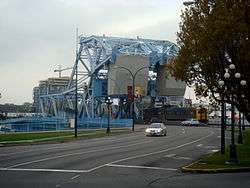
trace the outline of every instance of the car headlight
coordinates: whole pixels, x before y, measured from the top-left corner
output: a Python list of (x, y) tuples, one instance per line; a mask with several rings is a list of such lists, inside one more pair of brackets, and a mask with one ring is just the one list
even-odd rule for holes
[(145, 132), (148, 133), (151, 131), (148, 129), (146, 129)]
[(156, 132), (158, 132), (158, 133), (162, 131), (162, 129), (157, 129)]

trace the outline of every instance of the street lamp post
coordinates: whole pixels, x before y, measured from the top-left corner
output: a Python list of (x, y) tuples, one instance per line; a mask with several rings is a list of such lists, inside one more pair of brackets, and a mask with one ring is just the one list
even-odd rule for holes
[(224, 82), (225, 81), (221, 80), (219, 82), (220, 87), (222, 87), (221, 98), (221, 154), (225, 154), (225, 108), (224, 93)]
[(135, 108), (135, 104), (134, 100), (135, 94), (135, 79), (137, 74), (142, 70), (148, 68), (148, 66), (139, 68), (138, 71), (137, 69), (135, 73), (134, 73), (129, 69), (125, 67), (121, 66), (117, 66), (116, 68), (120, 68), (125, 70), (129, 72), (132, 78), (132, 131), (134, 131), (135, 114), (134, 110)]
[(237, 149), (235, 143), (235, 137), (234, 132), (235, 134), (235, 107), (233, 103), (234, 101), (233, 93), (231, 97), (232, 102), (231, 107), (231, 138), (230, 153), (230, 162), (235, 163), (239, 162), (238, 161), (237, 156)]
[(105, 102), (106, 102), (108, 109), (108, 123), (106, 133), (109, 134), (110, 132), (110, 106), (112, 103), (111, 99), (109, 98), (111, 97), (108, 97)]
[(239, 123), (238, 121), (239, 129), (238, 140), (238, 144), (243, 144), (243, 137), (242, 132), (241, 119), (241, 112), (239, 112)]
[(76, 63), (75, 72), (76, 77), (75, 78), (75, 123), (74, 128), (75, 134), (75, 138), (77, 138), (77, 134), (78, 120), (78, 90), (77, 92), (78, 88), (78, 82), (77, 84), (78, 76), (78, 63)]
[[(235, 100), (234, 95), (234, 90), (238, 89), (236, 88), (239, 84), (236, 83), (237, 80), (239, 80), (241, 76), (241, 74), (237, 72), (235, 74), (235, 66), (234, 64), (230, 64), (229, 66), (229, 70), (227, 69), (224, 75), (225, 80), (227, 80), (227, 83), (230, 88), (231, 94), (230, 92), (231, 98), (231, 137), (230, 154), (230, 162), (232, 163), (236, 163), (238, 162), (237, 155), (237, 149), (235, 143), (235, 139), (234, 135), (235, 129), (235, 108), (234, 104)], [(241, 80), (240, 83), (240, 85), (244, 86), (246, 85), (246, 81), (245, 80)], [(231, 80), (229, 80), (230, 76), (229, 71), (230, 69), (231, 73), (233, 73), (234, 77), (233, 76)], [(241, 130), (239, 134), (243, 134), (241, 132)], [(243, 135), (239, 136), (242, 137), (242, 136)], [(236, 77), (236, 80), (235, 79)]]
[(242, 129), (244, 132), (245, 128), (245, 120), (244, 115), (243, 113), (242, 120)]

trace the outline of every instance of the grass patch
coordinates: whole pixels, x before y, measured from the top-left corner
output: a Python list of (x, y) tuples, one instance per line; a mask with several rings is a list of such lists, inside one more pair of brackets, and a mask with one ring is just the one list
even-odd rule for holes
[(56, 142), (63, 142), (73, 140), (87, 138), (85, 139), (102, 137), (106, 136), (127, 133), (131, 132), (130, 131), (129, 129), (112, 129), (110, 135), (106, 134), (106, 130), (94, 130), (82, 131), (78, 131), (78, 136), (76, 139), (74, 136), (74, 131), (69, 131), (53, 132), (49, 132), (29, 133), (15, 133), (1, 134), (0, 137), (0, 144), (9, 144), (26, 143), (30, 143), (47, 142), (51, 141)]
[(227, 147), (225, 155), (221, 155), (220, 152), (219, 152), (206, 156), (203, 157), (195, 163), (190, 166), (189, 167), (189, 168), (198, 169), (215, 169), (226, 168), (231, 169), (245, 167), (250, 167), (250, 130), (246, 130), (248, 131), (244, 131), (243, 140), (244, 144), (238, 144), (237, 147), (238, 164), (232, 164), (228, 163), (229, 159), (229, 147)]

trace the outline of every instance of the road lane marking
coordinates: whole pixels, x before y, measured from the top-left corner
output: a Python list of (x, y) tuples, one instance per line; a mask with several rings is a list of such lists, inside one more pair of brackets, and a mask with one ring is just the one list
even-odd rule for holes
[(140, 166), (126, 165), (111, 164), (109, 164), (105, 166), (114, 167), (126, 168), (130, 168), (145, 169), (160, 170), (172, 171), (176, 171), (179, 169), (169, 168), (154, 167), (144, 166)]
[(104, 165), (97, 166), (93, 168), (88, 170), (88, 172), (91, 172), (96, 170), (107, 166), (109, 164), (102, 164)]
[(13, 168), (25, 165), (30, 164), (41, 162), (47, 161), (49, 160), (61, 158), (70, 156), (79, 155), (90, 153), (98, 152), (103, 151), (109, 150), (116, 149), (124, 148), (138, 145), (148, 143), (154, 142), (152, 140), (151, 141), (134, 143), (135, 144), (125, 145), (117, 146), (101, 149), (92, 150), (88, 151), (73, 153), (66, 154), (62, 155), (55, 156), (53, 157), (49, 157), (37, 160), (24, 162), (25, 163), (20, 163), (6, 167), (7, 168)]
[(191, 142), (190, 142), (180, 145), (173, 147), (158, 151), (144, 154), (132, 156), (133, 157), (129, 157), (114, 161), (108, 164), (112, 164), (120, 162), (129, 160), (143, 157), (147, 157), (148, 156), (162, 153), (173, 150), (184, 147), (185, 146), (190, 145), (194, 143), (198, 142), (207, 138), (214, 134), (214, 132), (210, 132), (210, 134), (204, 137), (202, 137), (198, 139)]
[(202, 147), (204, 145), (202, 144), (198, 144), (197, 147)]
[[(39, 148), (31, 149), (23, 151), (14, 152), (10, 153), (2, 154), (1, 155), (7, 156), (19, 154), (32, 152), (35, 151), (49, 150), (58, 149), (62, 149), (69, 148), (78, 149), (72, 147), (79, 146), (85, 146), (86, 142), (85, 142), (81, 144), (78, 143), (70, 145), (64, 146), (56, 146), (48, 148)], [(121, 141), (125, 139), (138, 138), (138, 136), (142, 137), (143, 139), (144, 135), (143, 132), (141, 132), (135, 135), (132, 135), (128, 134), (128, 135), (121, 138), (116, 139), (117, 136), (115, 136), (111, 138), (98, 138), (98, 140), (94, 139), (93, 140), (92, 142), (87, 142), (87, 144), (94, 144), (100, 142), (106, 141), (113, 142)], [(171, 135), (170, 137), (172, 137)]]
[(217, 146), (205, 146), (205, 149), (210, 149), (217, 148)]
[[(126, 145), (116, 146), (104, 149), (100, 149), (88, 151), (75, 153), (71, 153), (63, 155), (56, 156), (52, 157), (45, 158), (37, 160), (31, 161), (26, 162), (13, 165), (6, 167), (7, 168), (13, 168), (29, 164), (41, 162), (54, 159), (66, 157), (75, 155), (79, 155), (83, 154), (96, 152), (109, 150), (113, 149), (117, 149), (127, 147), (138, 145), (142, 144), (149, 143), (153, 142), (153, 140), (149, 140), (151, 141), (146, 141), (134, 143), (135, 144)], [(174, 135), (172, 136), (167, 136), (167, 138), (173, 137)], [(96, 170), (94, 169), (98, 168), (97, 169), (101, 167), (96, 167), (92, 169)]]
[(73, 180), (79, 177), (80, 177), (79, 173), (78, 175), (74, 176), (71, 178), (69, 179)]
[(219, 150), (218, 149), (214, 149), (214, 150), (211, 151), (213, 152), (218, 152)]
[[(84, 143), (80, 145), (77, 142), (77, 145), (74, 144), (65, 146), (56, 146), (48, 148), (31, 149), (23, 151), (15, 152), (10, 153), (2, 154), (1, 155), (7, 156), (19, 154), (32, 152), (35, 151), (39, 151), (46, 150), (44, 151), (48, 150), (59, 149), (71, 148), (75, 146), (85, 146), (86, 142), (84, 142)], [(93, 144), (101, 142), (106, 141), (116, 142), (127, 138), (132, 138), (140, 136), (141, 135), (132, 135), (134, 136), (130, 136), (119, 138), (120, 139), (106, 138), (100, 138), (100, 140), (96, 140), (92, 142), (88, 142), (87, 144)], [(77, 149), (76, 147), (75, 149)]]
[[(108, 163), (98, 166), (88, 170), (72, 170), (54, 169), (37, 169), (19, 168), (14, 168), (12, 165), (12, 168), (9, 167), (5, 168), (0, 168), (0, 171), (25, 171), (44, 172), (56, 172), (75, 173), (88, 173), (101, 168), (112, 165), (117, 165), (113, 163), (116, 163), (132, 159), (149, 156), (152, 155), (161, 153), (172, 150), (180, 148), (197, 142), (201, 140), (203, 140), (210, 136), (214, 134), (214, 132), (211, 132), (210, 134), (206, 136), (188, 143), (183, 144), (178, 146), (169, 148), (155, 152), (148, 153), (140, 155), (137, 155), (130, 157), (125, 158)], [(121, 146), (118, 148), (126, 147), (130, 146), (128, 145), (126, 146)], [(87, 152), (82, 152), (80, 153), (76, 153), (79, 154), (85, 153)], [(97, 150), (92, 150), (94, 151), (88, 151), (90, 152), (94, 152)], [(35, 162), (31, 160), (30, 164)], [(75, 154), (70, 154), (73, 155), (77, 155)], [(64, 156), (60, 156), (59, 158), (62, 157)], [(146, 143), (148, 142), (144, 142), (142, 143)], [(115, 148), (113, 147), (112, 147), (113, 149)], [(22, 166), (21, 165), (21, 164), (18, 165)], [(133, 145), (135, 145), (134, 143)], [(105, 150), (107, 150), (106, 148)]]
[(175, 154), (171, 154), (163, 156), (169, 158), (170, 158), (178, 160), (192, 160), (192, 158), (188, 157), (178, 156)]
[(194, 160), (192, 158), (188, 157), (176, 156), (178, 157), (174, 157), (174, 159), (181, 160)]
[(146, 157), (148, 156), (157, 154), (162, 153), (173, 150), (184, 147), (185, 146), (190, 145), (194, 143), (198, 142), (207, 138), (214, 134), (213, 130), (212, 132), (211, 130), (210, 134), (204, 137), (202, 137), (198, 139), (191, 142), (186, 143), (184, 144), (169, 148), (155, 152), (148, 153), (139, 155), (136, 155), (134, 156), (121, 159), (108, 163), (98, 166), (89, 170), (91, 172), (98, 169), (102, 168), (106, 166), (112, 165), (116, 163), (129, 160), (139, 158)]
[(36, 169), (20, 168), (0, 168), (0, 171), (24, 171), (39, 172), (56, 172), (71, 173), (79, 173), (90, 172), (87, 170), (72, 170), (56, 169)]
[(172, 158), (176, 156), (176, 154), (167, 154), (169, 155), (166, 155), (163, 157)]

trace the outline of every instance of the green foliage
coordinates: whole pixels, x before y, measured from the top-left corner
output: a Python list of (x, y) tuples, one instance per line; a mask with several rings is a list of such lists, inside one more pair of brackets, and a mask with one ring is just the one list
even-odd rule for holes
[[(235, 96), (236, 100), (235, 104), (240, 111), (244, 112), (248, 120), (250, 120), (249, 112), (250, 108), (249, 100), (250, 100), (250, 47), (250, 0), (199, 0), (194, 4), (187, 7), (181, 16), (182, 20), (178, 34), (178, 44), (180, 47), (180, 51), (178, 57), (172, 60), (168, 67), (173, 76), (186, 82), (190, 85), (195, 85), (197, 95), (205, 96), (212, 94), (215, 99), (216, 93), (221, 93), (221, 90), (218, 85), (218, 81), (223, 78), (226, 67), (227, 69), (232, 62), (236, 65), (236, 71), (240, 72), (242, 76), (241, 78), (247, 81), (247, 86), (241, 87), (238, 80), (237, 86), (234, 90), (225, 92), (225, 97), (228, 103), (232, 103), (229, 96), (233, 93)], [(241, 98), (242, 94), (244, 94), (245, 98)]]
[[(51, 132), (23, 133), (14, 133), (0, 134), (0, 143), (6, 143), (10, 142), (17, 143), (32, 143), (48, 141), (68, 141), (74, 139), (74, 133), (70, 131), (65, 131), (63, 132)], [(79, 131), (78, 134), (78, 138), (93, 138), (107, 136), (106, 131), (107, 130), (92, 130), (88, 131)], [(127, 133), (130, 131), (126, 129), (114, 129), (116, 130), (111, 130), (111, 134), (110, 135), (114, 134), (118, 134)]]
[(237, 145), (237, 154), (239, 163), (237, 164), (228, 164), (227, 161), (229, 161), (229, 148), (227, 148), (226, 153), (225, 155), (222, 155), (218, 152), (208, 156), (202, 157), (198, 162), (193, 164), (191, 167), (191, 168), (198, 169), (211, 169), (226, 168), (245, 167), (250, 167), (250, 131), (248, 130), (249, 131), (244, 131), (244, 144), (240, 145)]

